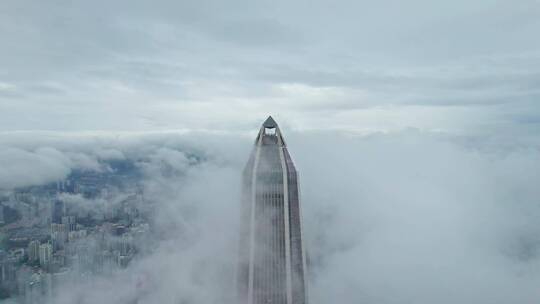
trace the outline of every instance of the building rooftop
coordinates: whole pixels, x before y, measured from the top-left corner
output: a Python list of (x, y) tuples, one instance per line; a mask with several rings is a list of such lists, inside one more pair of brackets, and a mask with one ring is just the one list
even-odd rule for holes
[(277, 126), (277, 124), (274, 119), (270, 116), (269, 116), (263, 124), (264, 128), (276, 128)]

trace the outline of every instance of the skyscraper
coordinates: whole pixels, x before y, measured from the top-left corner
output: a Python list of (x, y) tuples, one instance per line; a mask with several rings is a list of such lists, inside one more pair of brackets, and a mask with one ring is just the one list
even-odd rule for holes
[(238, 283), (239, 304), (307, 304), (305, 249), (303, 245), (302, 225), (297, 173), (278, 125), (271, 116), (261, 126), (254, 147), (243, 174), (243, 184)]
[(38, 240), (34, 240), (30, 242), (28, 246), (28, 257), (30, 262), (34, 262), (39, 260), (39, 255), (40, 241)]
[(65, 206), (63, 201), (59, 200), (55, 200), (52, 204), (51, 215), (51, 223), (61, 224), (61, 219), (65, 212)]
[(41, 244), (39, 248), (39, 260), (40, 266), (45, 267), (43, 268), (48, 268), (51, 262), (52, 258), (53, 249), (51, 244), (47, 243), (43, 244)]

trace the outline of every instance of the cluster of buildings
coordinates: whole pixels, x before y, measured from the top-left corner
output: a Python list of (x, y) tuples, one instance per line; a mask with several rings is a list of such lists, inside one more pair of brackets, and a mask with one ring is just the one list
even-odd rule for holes
[[(136, 189), (130, 190), (123, 189), (120, 196), (115, 185), (104, 185), (98, 176), (94, 174), (83, 175), (79, 173), (77, 177), (58, 183), (0, 193), (0, 300), (16, 296), (20, 303), (43, 303), (45, 299), (52, 297), (59, 290), (59, 286), (82, 280), (94, 275), (109, 275), (116, 269), (126, 267), (135, 256), (151, 250), (150, 226), (148, 222), (142, 192)], [(82, 198), (88, 202), (98, 199), (108, 205), (99, 213), (83, 212), (62, 199), (66, 194)]]

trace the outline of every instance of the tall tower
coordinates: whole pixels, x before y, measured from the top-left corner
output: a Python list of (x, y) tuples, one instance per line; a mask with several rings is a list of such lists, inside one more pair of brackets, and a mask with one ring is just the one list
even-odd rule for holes
[(239, 304), (307, 304), (306, 273), (306, 262), (303, 241), (300, 203), (297, 172), (290, 156), (279, 127), (272, 117), (268, 117), (261, 127), (255, 142), (254, 148), (243, 173), (243, 188), (238, 283)]

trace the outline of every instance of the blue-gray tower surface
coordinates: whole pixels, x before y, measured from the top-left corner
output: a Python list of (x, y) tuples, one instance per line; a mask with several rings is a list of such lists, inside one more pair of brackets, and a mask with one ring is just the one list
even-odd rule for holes
[(303, 242), (301, 214), (297, 172), (291, 158), (279, 127), (272, 117), (268, 117), (261, 127), (255, 142), (255, 145), (243, 174), (243, 188), (239, 264), (238, 273), (238, 304), (307, 304), (306, 260)]

